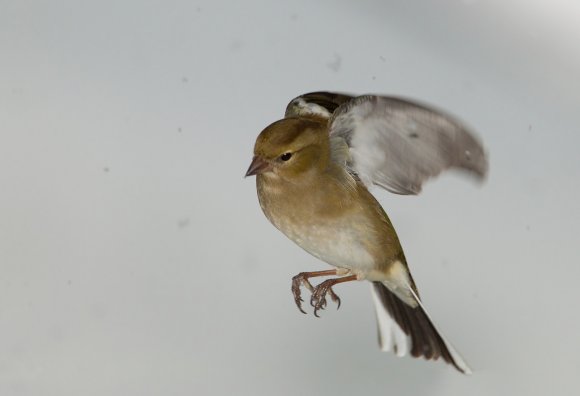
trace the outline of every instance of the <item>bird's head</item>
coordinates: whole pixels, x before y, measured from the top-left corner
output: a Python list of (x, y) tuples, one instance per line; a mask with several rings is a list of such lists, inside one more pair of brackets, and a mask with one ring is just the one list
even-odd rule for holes
[(255, 143), (253, 160), (245, 176), (265, 174), (265, 176), (274, 175), (286, 180), (295, 180), (318, 169), (322, 169), (327, 165), (329, 154), (329, 139), (325, 124), (313, 120), (294, 118), (285, 118), (270, 125), (261, 132)]

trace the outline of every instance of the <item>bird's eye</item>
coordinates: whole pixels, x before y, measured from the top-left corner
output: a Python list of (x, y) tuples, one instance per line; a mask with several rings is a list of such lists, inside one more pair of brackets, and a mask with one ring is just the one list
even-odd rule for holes
[(287, 161), (292, 157), (292, 153), (287, 152), (289, 153), (285, 153), (280, 156), (280, 159), (283, 161)]

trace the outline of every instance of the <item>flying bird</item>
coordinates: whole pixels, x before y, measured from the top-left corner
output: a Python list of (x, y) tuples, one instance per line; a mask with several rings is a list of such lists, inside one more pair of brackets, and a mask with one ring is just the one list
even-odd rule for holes
[[(316, 315), (327, 306), (327, 296), (340, 307), (340, 299), (333, 290), (334, 285), (355, 280), (371, 282), (371, 289), (378, 323), (380, 348), (400, 356), (408, 354), (429, 360), (441, 358), (461, 372), (468, 374), (471, 370), (464, 360), (436, 328), (423, 306), (395, 230), (385, 211), (368, 190), (375, 185), (397, 194), (414, 195), (419, 193), (425, 181), (448, 169), (456, 168), (482, 181), (486, 177), (488, 162), (482, 144), (464, 124), (450, 115), (425, 105), (395, 97), (371, 95), (354, 96), (327, 92), (313, 92), (296, 97), (287, 106), (284, 118), (273, 123), (264, 129), (256, 140), (253, 159), (245, 176), (255, 175), (260, 206), (270, 222), (290, 239), (313, 256), (331, 265), (335, 269), (301, 273), (293, 277), (291, 289), (297, 306), (303, 313), (301, 287), (307, 288), (311, 293), (310, 302)], [(336, 276), (313, 287), (309, 279), (321, 276)]]

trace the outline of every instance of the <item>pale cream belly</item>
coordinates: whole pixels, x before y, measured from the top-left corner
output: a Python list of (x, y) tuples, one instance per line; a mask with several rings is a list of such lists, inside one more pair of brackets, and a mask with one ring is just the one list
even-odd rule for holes
[(340, 221), (327, 221), (316, 223), (307, 223), (297, 224), (287, 219), (285, 220), (271, 221), (277, 228), (298, 245), (312, 255), (327, 263), (336, 267), (349, 269), (359, 273), (368, 273), (375, 268), (375, 260), (366, 248), (369, 244), (369, 235), (365, 235), (364, 230), (351, 221), (347, 223)]

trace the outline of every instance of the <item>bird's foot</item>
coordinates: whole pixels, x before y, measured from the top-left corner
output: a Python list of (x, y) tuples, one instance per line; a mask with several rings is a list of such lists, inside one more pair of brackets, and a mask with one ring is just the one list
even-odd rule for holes
[(323, 309), (327, 306), (326, 295), (328, 294), (332, 300), (337, 304), (337, 309), (339, 309), (341, 302), (340, 298), (336, 295), (332, 289), (332, 286), (337, 283), (335, 279), (329, 279), (316, 286), (312, 292), (310, 303), (314, 308), (314, 316), (319, 317), (317, 313), (319, 309)]
[[(326, 295), (328, 294), (332, 300), (337, 304), (337, 309), (340, 308), (341, 301), (331, 288), (336, 284), (356, 280), (358, 279), (356, 274), (351, 274), (350, 270), (342, 269), (336, 269), (334, 270), (307, 272), (303, 272), (297, 275), (292, 278), (292, 285), (291, 289), (294, 297), (295, 302), (298, 308), (302, 313), (306, 313), (302, 308), (301, 304), (303, 300), (301, 297), (301, 286), (305, 286), (312, 294), (310, 303), (315, 308), (314, 313), (318, 318), (317, 311), (326, 307)], [(315, 287), (309, 282), (309, 278), (315, 277), (339, 275), (348, 275), (340, 278), (328, 279)]]
[(301, 285), (305, 286), (310, 292), (314, 292), (314, 288), (308, 279), (310, 273), (302, 272), (292, 278), (292, 283), (291, 290), (293, 294), (295, 302), (298, 308), (302, 313), (307, 314), (302, 308), (302, 304), (303, 300), (301, 297)]

